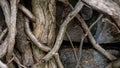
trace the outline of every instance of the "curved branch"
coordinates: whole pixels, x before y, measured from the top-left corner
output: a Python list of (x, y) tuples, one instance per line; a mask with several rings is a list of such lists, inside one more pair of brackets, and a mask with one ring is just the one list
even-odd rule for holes
[(54, 46), (50, 52), (44, 57), (43, 56), (42, 61), (48, 61), (59, 49), (63, 40), (63, 38), (65, 34), (66, 29), (68, 24), (76, 15), (81, 9), (83, 7), (83, 3), (79, 0), (76, 6), (75, 5), (75, 9), (70, 13), (69, 14), (66, 18), (63, 23), (60, 27), (60, 28), (56, 41)]
[(36, 21), (35, 17), (28, 9), (23, 6), (24, 5), (19, 4), (18, 7), (30, 20), (34, 22)]
[(52, 49), (43, 44), (39, 42), (36, 38), (32, 33), (31, 31), (28, 23), (30, 21), (26, 18), (25, 17), (26, 22), (25, 23), (25, 30), (26, 34), (27, 34), (34, 44), (42, 50), (46, 52), (50, 51)]
[(84, 2), (89, 5), (94, 9), (101, 12), (105, 13), (109, 15), (114, 19), (116, 25), (120, 30), (120, 10), (119, 5), (112, 0), (81, 0)]
[(5, 21), (7, 24), (7, 26), (9, 26), (8, 23), (9, 25), (10, 19), (10, 6), (8, 2), (6, 1), (8, 0), (0, 0), (0, 5), (3, 11), (4, 17), (5, 15)]
[(106, 22), (114, 26), (118, 32), (119, 34), (120, 32), (120, 31), (118, 27), (117, 27), (115, 23), (111, 22), (108, 18), (103, 18), (102, 21), (106, 23)]
[(13, 52), (13, 55), (14, 59), (13, 60), (17, 63), (20, 68), (27, 68), (27, 67), (21, 64), (19, 60)]
[(64, 68), (64, 67), (60, 59), (60, 57), (58, 53), (55, 53), (54, 58), (55, 58), (59, 68)]
[(17, 0), (10, 0), (10, 4), (11, 8), (10, 6), (11, 13), (10, 16), (11, 14), (10, 21), (11, 22), (7, 23), (8, 27), (8, 36), (9, 38), (7, 44), (8, 42), (8, 50), (6, 58), (8, 62), (12, 56), (13, 51), (15, 42), (16, 30), (16, 25), (17, 11), (17, 3), (18, 5)]
[[(97, 20), (92, 23), (88, 29), (89, 30), (85, 33), (80, 42), (79, 51), (79, 56), (78, 54), (79, 58), (78, 61), (80, 61), (82, 56), (82, 53), (83, 43), (85, 39), (88, 35), (88, 33), (97, 22), (98, 24), (98, 22), (103, 16), (103, 14), (101, 14), (97, 19)], [(76, 68), (78, 68), (78, 67), (80, 63), (81, 62), (77, 62)]]
[[(115, 60), (117, 58), (109, 53), (104, 49), (97, 43), (89, 30), (87, 25), (80, 15), (78, 14), (77, 13), (76, 17), (79, 21), (84, 31), (88, 33), (88, 38), (92, 44), (95, 49), (97, 50), (103, 55), (110, 60)], [(72, 9), (73, 9), (72, 5), (68, 4)]]
[[(10, 25), (8, 25), (10, 21), (10, 8), (8, 3), (7, 0), (0, 0), (0, 5), (2, 9), (3, 13), (5, 17), (5, 21), (8, 27)], [(8, 34), (6, 38), (4, 41), (0, 46), (0, 58), (1, 58), (6, 54), (8, 45), (8, 41), (10, 38), (9, 39)]]
[[(90, 31), (88, 33), (88, 38), (92, 44), (95, 49), (97, 50), (103, 55), (110, 60), (111, 60), (111, 61), (116, 59), (116, 57), (109, 53), (98, 44), (95, 40)], [(86, 32), (88, 31), (88, 27), (85, 22), (81, 17), (80, 15), (76, 17), (79, 18), (79, 19), (81, 22), (82, 27), (85, 32)]]
[(7, 32), (8, 30), (6, 29), (8, 28), (4, 29), (0, 36), (0, 41), (1, 41)]

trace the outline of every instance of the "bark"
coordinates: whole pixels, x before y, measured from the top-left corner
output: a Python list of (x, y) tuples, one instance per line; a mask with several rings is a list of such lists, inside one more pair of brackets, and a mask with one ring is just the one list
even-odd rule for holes
[[(55, 22), (55, 15), (56, 9), (55, 4), (55, 0), (32, 0), (32, 9), (34, 14), (36, 18), (36, 23), (34, 25), (33, 30), (34, 28), (33, 32), (35, 36), (37, 39), (50, 47), (52, 47), (55, 40), (55, 26), (56, 28), (55, 24), (56, 20)], [(34, 55), (35, 62), (39, 62), (41, 58), (45, 55), (45, 52), (44, 52), (35, 46), (33, 45), (32, 47), (33, 51), (33, 55)], [(49, 62), (43, 63), (39, 63), (34, 66), (36, 68), (45, 68), (43, 67), (47, 66), (51, 68), (55, 68), (53, 67), (56, 66), (53, 59), (52, 61), (50, 60)], [(52, 64), (54, 65), (51, 66), (51, 64)], [(50, 67), (49, 65), (50, 64)]]
[(26, 66), (27, 67), (31, 67), (34, 63), (31, 49), (30, 45), (30, 41), (28, 41), (28, 39), (24, 31), (24, 26), (25, 28), (24, 24), (25, 20), (23, 14), (20, 12), (18, 12), (17, 23), (17, 29), (16, 42), (16, 46), (19, 51), (20, 51), (22, 57), (21, 61), (22, 59), (22, 64)]
[[(114, 2), (115, 1), (109, 0), (81, 0), (91, 6), (92, 8), (98, 11), (102, 12), (111, 16), (115, 22), (115, 23), (118, 27), (120, 30), (120, 11), (119, 13), (120, 10), (119, 5)], [(119, 2), (120, 1), (116, 2), (119, 3)]]
[[(106, 14), (112, 17), (117, 27), (120, 27), (120, 22), (119, 24), (120, 18), (120, 10), (119, 6), (115, 3), (118, 0), (114, 0), (115, 2), (114, 2), (111, 0), (79, 0), (75, 7), (71, 9), (74, 10), (69, 13), (69, 10), (65, 9), (64, 10), (68, 11), (66, 14), (63, 10), (63, 15), (61, 15), (64, 19), (59, 21), (61, 22), (57, 24), (59, 24), (63, 21), (62, 25), (61, 25), (58, 33), (56, 33), (56, 17), (58, 17), (56, 14), (56, 0), (31, 0), (29, 1), (25, 0), (21, 0), (19, 3), (19, 0), (0, 0), (0, 6), (2, 10), (0, 10), (0, 20), (0, 64), (0, 68), (7, 68), (6, 64), (10, 68), (58, 68), (64, 68), (61, 62), (60, 61), (59, 54), (58, 52), (62, 43), (63, 39), (64, 41), (64, 36), (68, 25), (72, 19), (76, 16), (77, 19), (81, 22), (80, 24), (84, 32), (86, 32), (85, 36), (87, 33), (88, 35), (88, 37), (94, 48), (96, 49), (102, 54), (110, 60), (112, 61), (117, 58), (116, 57), (110, 54), (105, 50), (98, 44), (97, 43), (93, 37), (93, 36), (89, 30), (87, 25), (86, 23), (79, 14), (78, 14), (81, 9), (85, 5), (84, 3), (88, 4), (89, 5), (94, 9), (101, 12)], [(111, 63), (113, 67), (118, 68), (120, 67), (119, 62), (120, 60), (119, 60), (112, 63)], [(71, 6), (68, 0), (58, 0), (68, 5)], [(79, 62), (77, 60), (78, 64), (79, 66)], [(92, 16), (92, 12), (90, 12), (91, 14)], [(79, 58), (75, 58), (78, 59), (79, 61)], [(59, 9), (58, 12), (60, 12)], [(24, 2), (24, 6), (23, 4)]]

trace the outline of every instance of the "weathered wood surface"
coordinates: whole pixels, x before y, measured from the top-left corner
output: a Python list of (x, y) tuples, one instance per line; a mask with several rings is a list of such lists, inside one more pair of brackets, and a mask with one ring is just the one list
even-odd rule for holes
[(115, 1), (109, 0), (81, 0), (84, 2), (89, 5), (94, 9), (98, 11), (102, 12), (111, 16), (114, 20), (117, 26), (120, 28), (120, 10), (119, 5), (114, 2)]
[[(29, 67), (33, 65), (34, 64), (33, 57), (30, 45), (30, 42), (29, 42), (27, 37), (24, 31), (25, 24), (24, 26), (25, 19), (24, 18), (23, 20), (24, 16), (21, 12), (18, 12), (17, 21), (17, 26), (16, 24), (17, 28), (16, 42), (16, 46), (15, 47), (19, 50), (16, 50), (16, 52), (19, 51), (20, 52), (22, 56), (21, 55), (21, 60), (24, 60), (20, 62), (22, 63), (23, 64), (27, 67)], [(19, 57), (20, 57), (20, 56), (19, 55)]]
[[(32, 9), (34, 16), (35, 14), (36, 20), (36, 21), (33, 28), (34, 28), (33, 32), (35, 36), (38, 40), (43, 42), (45, 44), (49, 46), (47, 47), (52, 47), (54, 43), (55, 39), (55, 27), (56, 29), (55, 22), (56, 18), (55, 20), (56, 7), (55, 4), (55, 0), (32, 0)], [(42, 57), (43, 59), (43, 57), (45, 54), (46, 53), (35, 46), (32, 47), (33, 51), (33, 52), (35, 63), (39, 62)], [(56, 67), (56, 65), (54, 61), (55, 60), (50, 60), (49, 62), (43, 63), (39, 63), (36, 65), (32, 67), (35, 68), (45, 68), (46, 66), (51, 68)]]
[[(85, 8), (81, 10), (82, 12), (81, 11), (83, 19), (86, 20), (84, 19), (85, 17), (83, 16), (89, 17), (90, 14), (91, 17), (91, 13), (92, 9), (95, 9), (95, 11), (97, 11), (101, 13), (101, 12), (105, 14), (106, 16), (108, 13), (108, 17), (110, 15), (114, 20), (114, 21), (118, 27), (119, 23), (118, 24), (119, 20), (120, 11), (119, 13), (119, 11), (120, 7), (119, 9), (120, 2), (117, 0), (109, 1), (111, 0), (103, 0), (99, 1), (99, 0), (97, 1), (95, 0), (95, 2), (91, 0), (81, 0), (84, 2), (88, 4), (89, 5), (90, 5), (89, 8), (91, 7), (91, 9), (88, 9), (86, 8), (88, 8), (88, 6), (86, 7), (82, 7)], [(110, 43), (119, 42), (119, 36), (120, 36), (118, 31), (117, 31), (116, 27), (115, 27), (112, 25), (109, 26), (109, 23), (106, 23), (105, 24), (107, 24), (107, 28), (106, 30), (106, 26), (104, 26), (104, 22), (101, 21), (102, 24), (103, 22), (103, 24), (101, 27), (98, 23), (97, 27), (93, 27), (96, 29), (93, 34), (96, 32), (99, 32), (99, 34), (97, 33), (96, 37), (97, 35), (96, 41), (99, 43)], [(76, 20), (72, 20), (70, 24), (68, 26), (67, 31), (69, 34), (72, 40), (72, 41), (77, 42), (79, 42), (81, 39), (82, 34), (83, 36), (83, 31), (82, 31), (80, 26), (75, 22), (77, 22)], [(63, 4), (57, 4), (57, 23), (61, 23), (61, 21), (60, 21), (62, 16), (64, 13), (68, 13), (69, 12), (66, 12), (70, 10), (68, 6), (67, 9), (67, 11), (65, 11), (66, 7), (65, 8)], [(65, 35), (64, 40), (69, 41), (67, 38), (67, 35), (66, 37)], [(99, 30), (99, 28), (103, 31), (95, 31), (98, 30)], [(108, 32), (107, 32), (108, 30), (113, 30)], [(94, 13), (93, 16), (95, 17)], [(87, 41), (88, 40), (84, 41), (87, 42)], [(85, 15), (87, 15), (88, 13), (88, 16)], [(98, 2), (98, 6), (97, 4)], [(87, 9), (86, 11), (85, 9), (86, 9)], [(117, 16), (117, 20), (116, 18)], [(96, 4), (93, 4), (94, 3)], [(90, 20), (91, 22), (91, 19)], [(102, 29), (103, 28), (105, 29)]]

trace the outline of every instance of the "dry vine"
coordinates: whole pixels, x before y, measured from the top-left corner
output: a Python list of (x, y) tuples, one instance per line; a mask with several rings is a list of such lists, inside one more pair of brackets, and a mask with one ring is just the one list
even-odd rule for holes
[(42, 60), (47, 61), (58, 51), (63, 40), (64, 35), (68, 24), (76, 15), (81, 9), (83, 5), (84, 4), (80, 1), (78, 1), (77, 5), (76, 5), (74, 10), (70, 13), (69, 14), (66, 19), (65, 19), (63, 23), (60, 27), (59, 33), (58, 34), (55, 44), (52, 50), (44, 57), (43, 58)]
[[(119, 24), (120, 18), (120, 10), (118, 5), (112, 1), (99, 0), (79, 0), (74, 8), (72, 6), (69, 2), (68, 0), (58, 0), (60, 1), (68, 5), (69, 5), (72, 10), (65, 19), (60, 27), (57, 37), (55, 39), (55, 32), (53, 34), (52, 31), (55, 31), (55, 17), (55, 12), (53, 12), (56, 7), (52, 5), (55, 5), (55, 0), (46, 0), (47, 3), (44, 3), (44, 1), (36, 0), (32, 0), (32, 5), (33, 14), (31, 10), (28, 10), (28, 8), (19, 2), (21, 0), (0, 0), (0, 6), (3, 12), (5, 20), (6, 27), (5, 28), (0, 35), (0, 42), (1, 40), (0, 49), (0, 58), (4, 60), (8, 64), (4, 64), (0, 59), (0, 67), (3, 68), (7, 68), (7, 65), (10, 67), (29, 68), (30, 65), (33, 68), (39, 65), (38, 68), (41, 64), (42, 65), (46, 68), (57, 68), (57, 66), (60, 68), (64, 68), (63, 64), (62, 63), (58, 52), (61, 46), (65, 34), (65, 32), (70, 42), (74, 52), (77, 63), (76, 68), (79, 67), (79, 62), (81, 58), (83, 42), (84, 42), (85, 37), (88, 37), (89, 40), (95, 49), (97, 50), (108, 59), (112, 61), (116, 59), (117, 58), (109, 53), (98, 44), (93, 37), (93, 36), (90, 31), (90, 30), (97, 22), (102, 16), (102, 15), (88, 28), (87, 24), (86, 23), (80, 15), (78, 14), (81, 9), (83, 8), (84, 4), (86, 4), (90, 6), (94, 9), (98, 11), (101, 11), (106, 14), (111, 16), (115, 22), (115, 24), (111, 23), (111, 21), (104, 19), (104, 21), (110, 21), (108, 22), (115, 26), (118, 31), (119, 31), (120, 27), (120, 22)], [(74, 17), (76, 17), (80, 23), (83, 31), (85, 32), (85, 34), (81, 41), (79, 52), (80, 52), (80, 56), (77, 56), (77, 54), (75, 51), (75, 49), (71, 39), (69, 35), (66, 31), (67, 27), (69, 23)], [(25, 32), (25, 40), (28, 42), (25, 42), (24, 46), (17, 49), (16, 48), (18, 44), (16, 44), (16, 36), (18, 32), (17, 33), (17, 28), (16, 24), (18, 24), (17, 17), (20, 9), (25, 15), (23, 15), (23, 20), (21, 24), (24, 26), (23, 30), (21, 30), (21, 32)], [(26, 50), (24, 49), (22, 50), (25, 46), (27, 48), (30, 50), (31, 54), (30, 56), (31, 56), (30, 60), (33, 62), (29, 63), (29, 57), (25, 63), (24, 64), (23, 57), (26, 58), (26, 53), (24, 53), (27, 49)], [(46, 37), (42, 37), (40, 34), (43, 30), (43, 34), (45, 33), (46, 35), (42, 35)], [(103, 10), (106, 9), (109, 8), (109, 10), (105, 11)], [(18, 65), (19, 66), (15, 66), (14, 62)], [(38, 4), (42, 2), (45, 4)], [(44, 29), (45, 27), (45, 30), (49, 30), (48, 31), (44, 31)], [(32, 24), (33, 27), (30, 26), (30, 24)], [(33, 23), (29, 23), (29, 22), (33, 22)], [(97, 4), (98, 2), (99, 1), (99, 4)], [(49, 14), (49, 16), (46, 15)], [(19, 51), (20, 49), (21, 49), (21, 51)], [(101, 6), (102, 3), (102, 8)], [(40, 6), (43, 5), (42, 7)], [(44, 20), (47, 19), (49, 20)], [(47, 37), (47, 42), (46, 40)], [(22, 52), (22, 55), (19, 54), (21, 54)], [(42, 13), (43, 11), (43, 15)], [(41, 31), (40, 29), (41, 27)], [(37, 32), (38, 30), (38, 34)]]

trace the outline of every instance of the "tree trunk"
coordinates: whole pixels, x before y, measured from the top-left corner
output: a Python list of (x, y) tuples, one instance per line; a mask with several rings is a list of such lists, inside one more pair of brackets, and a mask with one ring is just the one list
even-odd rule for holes
[[(55, 22), (56, 22), (55, 19), (56, 8), (55, 4), (55, 0), (32, 0), (32, 8), (33, 12), (36, 17), (36, 21), (33, 28), (34, 29), (33, 32), (36, 38), (40, 41), (47, 45), (47, 46), (52, 47), (55, 40), (55, 27), (56, 29)], [(34, 45), (32, 46), (34, 58), (36, 63), (39, 63), (35, 68), (44, 68), (46, 67), (55, 68), (53, 67), (57, 65), (54, 63), (54, 60), (50, 60), (50, 61), (43, 64), (44, 63), (40, 63), (39, 62), (42, 57), (43, 59), (43, 57), (45, 54), (45, 52), (44, 52), (35, 46)]]

